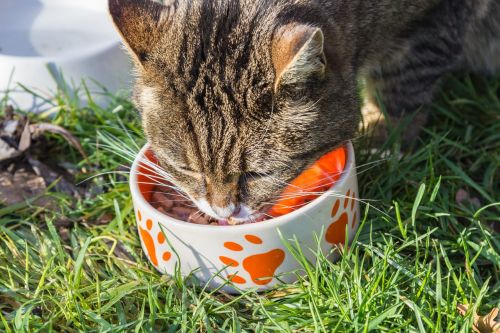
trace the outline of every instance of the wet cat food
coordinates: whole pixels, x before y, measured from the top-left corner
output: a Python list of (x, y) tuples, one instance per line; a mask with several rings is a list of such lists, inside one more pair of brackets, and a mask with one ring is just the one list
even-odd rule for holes
[(215, 225), (224, 224), (224, 221), (219, 221), (212, 218), (205, 214), (200, 212), (192, 202), (180, 194), (173, 188), (167, 185), (163, 186), (156, 186), (153, 188), (151, 197), (150, 204), (162, 213), (177, 219), (191, 223), (206, 225)]

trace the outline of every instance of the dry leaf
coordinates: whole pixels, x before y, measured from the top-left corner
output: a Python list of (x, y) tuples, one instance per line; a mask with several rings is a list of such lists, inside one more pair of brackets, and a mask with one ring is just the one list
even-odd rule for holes
[(38, 123), (36, 124), (30, 125), (30, 129), (33, 139), (38, 138), (42, 133), (48, 132), (61, 135), (75, 148), (76, 148), (83, 157), (88, 161), (88, 157), (82, 147), (78, 139), (70, 132), (64, 128), (60, 126), (47, 123)]
[(6, 142), (2, 139), (0, 137), (0, 162), (3, 161), (9, 160), (16, 157), (20, 155), (20, 154), (17, 149), (16, 149), (12, 147)]
[[(480, 316), (474, 313), (473, 318), (474, 319), (473, 324), (473, 330), (478, 333), (500, 333), (500, 322), (496, 320), (500, 310), (499, 308), (495, 308), (490, 311), (490, 313), (484, 316)], [(465, 305), (459, 304), (457, 308), (459, 312), (462, 316), (465, 316), (469, 308), (469, 305)]]
[(7, 108), (5, 117), (0, 117), (0, 163), (14, 159), (26, 153), (34, 143), (43, 133), (48, 132), (63, 136), (69, 144), (76, 148), (79, 152), (86, 160), (90, 164), (89, 160), (79, 141), (71, 132), (60, 126), (48, 123), (40, 123), (30, 124), (28, 117), (15, 115), (12, 108)]
[(0, 162), (1, 162), (13, 159), (23, 154), (29, 147), (31, 143), (31, 136), (28, 123), (27, 118), (20, 118), (14, 119), (13, 116), (0, 118)]
[(24, 128), (20, 138), (18, 149), (21, 153), (26, 151), (31, 145), (31, 137), (29, 121), (27, 121)]

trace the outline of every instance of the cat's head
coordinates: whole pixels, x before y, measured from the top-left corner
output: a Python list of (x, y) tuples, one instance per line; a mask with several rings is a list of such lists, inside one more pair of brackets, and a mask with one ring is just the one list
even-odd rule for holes
[(174, 0), (167, 6), (145, 0), (110, 0), (110, 9), (114, 22), (134, 60), (137, 78), (134, 94), (135, 103), (140, 111), (146, 136), (161, 164), (183, 191), (188, 194), (202, 211), (218, 219), (232, 218), (243, 220), (256, 217), (274, 202), (287, 184), (322, 155), (351, 138), (356, 127), (358, 114), (355, 80), (348, 61), (342, 61), (332, 33), (327, 33), (327, 20), (319, 8), (302, 8), (293, 1), (275, 1), (235, 0)]

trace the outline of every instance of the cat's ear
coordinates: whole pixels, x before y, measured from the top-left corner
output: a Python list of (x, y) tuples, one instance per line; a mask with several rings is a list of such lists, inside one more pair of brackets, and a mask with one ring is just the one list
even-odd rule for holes
[(149, 53), (155, 45), (160, 33), (160, 26), (164, 24), (168, 19), (170, 8), (159, 3), (149, 0), (108, 0), (109, 11), (116, 28), (120, 34), (126, 46), (133, 57), (137, 64), (142, 65), (147, 59)]
[(277, 30), (273, 41), (272, 50), (272, 55), (273, 63), (276, 75), (275, 86), (275, 91), (281, 85), (300, 83), (304, 83), (314, 77), (321, 78), (324, 76), (326, 68), (326, 59), (324, 51), (324, 38), (322, 30), (319, 28), (306, 25), (296, 24), (290, 24), (284, 26)]

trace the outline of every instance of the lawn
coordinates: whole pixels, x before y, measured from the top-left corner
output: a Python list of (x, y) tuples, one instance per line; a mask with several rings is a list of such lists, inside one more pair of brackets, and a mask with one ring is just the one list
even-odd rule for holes
[[(430, 123), (411, 152), (400, 154), (399, 128), (391, 128), (391, 135), (383, 146), (374, 148), (368, 135), (362, 135), (355, 141), (363, 212), (362, 223), (353, 245), (345, 250), (339, 262), (332, 263), (320, 256), (315, 264), (303, 263), (303, 276), (298, 283), (260, 294), (249, 292), (235, 296), (210, 291), (178, 276), (160, 276), (148, 262), (140, 247), (127, 180), (126, 166), (130, 165), (127, 155), (109, 148), (111, 137), (130, 147), (144, 143), (139, 119), (129, 101), (115, 96), (106, 110), (92, 103), (87, 107), (79, 107), (75, 100), (62, 92), (54, 99), (52, 112), (32, 118), (32, 122), (44, 120), (64, 127), (79, 138), (89, 158), (90, 164), (60, 136), (48, 133), (43, 140), (43, 157), (73, 171), (75, 184), (81, 182), (82, 196), (78, 199), (56, 191), (48, 191), (48, 208), (39, 208), (35, 201), (12, 205), (0, 204), (0, 331), (13, 332), (49, 331), (152, 332), (269, 332), (273, 331), (318, 332), (471, 332), (473, 312), (483, 314), (500, 305), (500, 178), (500, 77), (485, 79), (465, 75), (448, 78), (437, 98)], [(464, 316), (458, 315), (457, 304), (470, 304), (470, 311)], [(0, 114), (5, 111), (6, 103), (0, 104)]]

